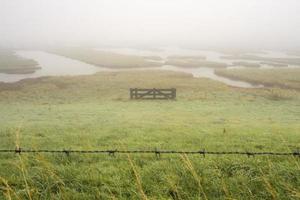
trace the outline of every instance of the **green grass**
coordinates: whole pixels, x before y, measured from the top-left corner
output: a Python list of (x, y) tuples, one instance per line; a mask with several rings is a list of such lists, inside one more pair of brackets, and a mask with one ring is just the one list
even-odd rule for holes
[(33, 60), (22, 58), (18, 56), (12, 51), (8, 50), (0, 49), (0, 73), (17, 74), (21, 74), (32, 73), (36, 71), (38, 69), (40, 69), (37, 62)]
[[(202, 150), (200, 149), (227, 151), (233, 150), (250, 151), (291, 151), (300, 147), (300, 93), (296, 91), (276, 88), (290, 98), (277, 100), (272, 99), (272, 92), (268, 89), (246, 89), (232, 88), (208, 79), (197, 79), (185, 74), (171, 72), (147, 71), (147, 73), (139, 72), (101, 73), (89, 76), (44, 78), (22, 81), (16, 84), (0, 84), (0, 148), (15, 148), (16, 144), (23, 148), (60, 149), (146, 149)], [(164, 155), (159, 159), (152, 155), (117, 155), (113, 157), (106, 155), (54, 155), (40, 154), (26, 155), (0, 154), (0, 199), (59, 199), (274, 199), (300, 199), (300, 168), (299, 158), (283, 157), (210, 156)], [(176, 101), (130, 101), (128, 95), (130, 87), (177, 87), (178, 96)]]
[[(147, 61), (147, 58), (145, 58), (141, 56), (127, 55), (123, 55), (104, 51), (100, 51), (89, 48), (71, 47), (64, 47), (66, 48), (61, 48), (48, 50), (48, 52), (67, 57), (81, 61), (86, 63), (91, 64), (102, 67), (115, 68), (129, 68), (152, 67), (156, 67), (161, 66), (161, 64), (156, 62)], [(160, 59), (156, 57), (155, 57), (154, 59)]]
[(257, 84), (264, 84), (265, 86), (272, 87), (276, 87), (293, 89), (300, 90), (300, 68), (278, 69), (274, 68), (276, 69), (258, 69), (260, 70), (254, 69), (218, 69), (215, 73), (219, 75), (238, 80), (241, 80)]

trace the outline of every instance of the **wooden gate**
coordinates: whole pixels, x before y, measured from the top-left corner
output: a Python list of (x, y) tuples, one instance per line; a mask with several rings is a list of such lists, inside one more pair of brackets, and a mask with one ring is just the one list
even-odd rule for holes
[(176, 90), (175, 88), (165, 89), (155, 89), (157, 88), (150, 89), (146, 89), (130, 88), (130, 99), (160, 99), (164, 100), (169, 99), (175, 99), (176, 97)]

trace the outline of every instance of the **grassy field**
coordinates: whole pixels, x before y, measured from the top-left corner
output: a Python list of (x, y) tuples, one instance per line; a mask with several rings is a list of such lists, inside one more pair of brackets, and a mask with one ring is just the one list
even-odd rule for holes
[(35, 70), (40, 69), (37, 62), (33, 60), (27, 59), (22, 58), (14, 54), (14, 52), (9, 50), (0, 49), (0, 73), (17, 74), (33, 73)]
[(252, 67), (257, 68), (261, 67), (260, 64), (256, 63), (246, 62), (233, 62), (232, 64), (235, 66)]
[(200, 56), (196, 57), (181, 57), (177, 56), (175, 57), (169, 57), (165, 64), (168, 65), (172, 65), (180, 67), (194, 68), (200, 67), (219, 68), (223, 68), (227, 67), (227, 64), (225, 63), (209, 61), (205, 60), (205, 57)]
[(300, 56), (300, 51), (291, 51), (287, 53), (287, 55), (298, 56)]
[(235, 55), (231, 56), (223, 56), (220, 58), (225, 59), (235, 60), (233, 59), (241, 60), (249, 60), (260, 61), (272, 63), (285, 64), (296, 65), (300, 65), (300, 58), (273, 58), (260, 56), (252, 55)]
[(157, 67), (162, 65), (161, 63), (155, 62), (147, 61), (147, 59), (154, 59), (156, 60), (160, 58), (158, 57), (146, 57), (130, 55), (123, 55), (104, 51), (100, 51), (89, 48), (72, 47), (66, 48), (50, 49), (48, 52), (67, 57), (81, 61), (90, 64), (102, 67), (115, 68), (129, 68), (152, 67)]
[(300, 69), (298, 68), (280, 69), (276, 68), (278, 69), (258, 69), (260, 70), (252, 69), (220, 69), (216, 70), (216, 74), (230, 78), (238, 80), (241, 80), (257, 84), (263, 84), (266, 86), (272, 87), (274, 86), (282, 88), (286, 88), (300, 90)]
[[(274, 89), (247, 89), (233, 88), (208, 79), (197, 79), (185, 74), (170, 72), (147, 71), (147, 73), (139, 72), (100, 73), (88, 76), (68, 77), (52, 77), (27, 80), (12, 84), (0, 84), (0, 149), (20, 147), (38, 149), (133, 149), (150, 150), (154, 149), (189, 150), (205, 150), (228, 151), (232, 150), (251, 151), (293, 151), (300, 147), (300, 93), (294, 90), (275, 88), (279, 95), (274, 98)], [(0, 199), (300, 199), (300, 159), (295, 157), (206, 156), (164, 155), (160, 158), (150, 155), (117, 155), (113, 157), (106, 155), (72, 155), (23, 154), (19, 155), (9, 154), (0, 154)], [(129, 87), (172, 87), (177, 88), (178, 96), (176, 101), (130, 101), (128, 91)]]
[(275, 63), (271, 62), (260, 62), (260, 64), (265, 65), (267, 65), (275, 67), (288, 67), (288, 64)]
[(168, 59), (185, 59), (190, 60), (188, 59), (193, 60), (206, 60), (207, 59), (206, 56), (200, 56), (202, 55), (198, 56), (179, 56), (173, 55), (175, 56), (168, 56)]

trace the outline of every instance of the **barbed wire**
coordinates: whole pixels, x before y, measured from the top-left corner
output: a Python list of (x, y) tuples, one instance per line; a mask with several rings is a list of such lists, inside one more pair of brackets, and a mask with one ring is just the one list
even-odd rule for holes
[(157, 150), (159, 149), (151, 150), (116, 150), (118, 149), (112, 150), (67, 150), (65, 149), (61, 150), (57, 150), (35, 149), (23, 149), (19, 147), (15, 149), (0, 149), (0, 153), (13, 153), (17, 154), (26, 153), (56, 153), (60, 154), (60, 153), (68, 155), (73, 154), (107, 154), (113, 156), (116, 154), (154, 154), (158, 157), (163, 154), (197, 154), (201, 155), (205, 158), (205, 155), (245, 155), (249, 157), (252, 156), (299, 156), (300, 158), (300, 151), (298, 150), (291, 152), (264, 152), (242, 151), (206, 151), (205, 149), (197, 151), (188, 151), (166, 150)]

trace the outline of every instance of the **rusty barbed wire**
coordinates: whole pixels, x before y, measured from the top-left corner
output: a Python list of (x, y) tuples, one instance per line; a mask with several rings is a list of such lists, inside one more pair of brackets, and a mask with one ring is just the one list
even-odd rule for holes
[(264, 151), (264, 152), (242, 151), (206, 151), (205, 149), (197, 151), (189, 151), (167, 150), (157, 150), (159, 149), (151, 150), (117, 150), (119, 149), (111, 150), (65, 150), (67, 149), (59, 150), (36, 149), (24, 149), (19, 147), (15, 149), (0, 149), (0, 153), (14, 153), (18, 154), (25, 153), (60, 153), (68, 155), (73, 154), (106, 154), (110, 155), (121, 154), (154, 154), (158, 157), (163, 154), (197, 154), (201, 155), (205, 158), (205, 155), (245, 155), (249, 157), (252, 156), (300, 156), (300, 151), (298, 150), (291, 152), (268, 152)]

